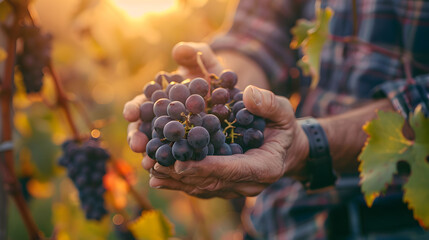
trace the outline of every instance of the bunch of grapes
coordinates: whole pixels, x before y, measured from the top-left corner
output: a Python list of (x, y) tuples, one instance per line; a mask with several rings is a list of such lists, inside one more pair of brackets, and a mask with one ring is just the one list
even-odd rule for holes
[(106, 150), (100, 147), (96, 139), (91, 139), (81, 144), (72, 140), (68, 140), (62, 144), (63, 155), (59, 160), (59, 165), (66, 167), (68, 176), (73, 182), (78, 190), (82, 208), (84, 209), (87, 219), (91, 219), (100, 220), (107, 212), (104, 206), (104, 200), (103, 195), (106, 190), (103, 185), (103, 177), (106, 173), (106, 162), (110, 156)]
[(27, 93), (38, 92), (40, 91), (43, 84), (43, 75), (44, 77), (43, 68), (48, 64), (51, 52), (51, 48), (52, 36), (48, 34), (43, 34), (39, 28), (35, 26), (23, 26), (21, 30), (21, 37), (23, 41), (23, 48), (22, 52), (18, 55), (17, 60), (17, 64), (22, 74), (24, 83)]
[(225, 70), (218, 76), (211, 74), (209, 82), (202, 78), (184, 79), (179, 75), (162, 72), (157, 75), (154, 80), (145, 85), (144, 94), (149, 101), (143, 103), (140, 107), (140, 117), (142, 122), (139, 128), (150, 140), (146, 146), (146, 153), (160, 164), (164, 166), (173, 165), (175, 161), (202, 160), (208, 155), (224, 155), (241, 154), (252, 148), (258, 148), (263, 144), (265, 124), (265, 120), (252, 114), (246, 109), (242, 100), (244, 94), (235, 87), (237, 80), (237, 76), (233, 71)]

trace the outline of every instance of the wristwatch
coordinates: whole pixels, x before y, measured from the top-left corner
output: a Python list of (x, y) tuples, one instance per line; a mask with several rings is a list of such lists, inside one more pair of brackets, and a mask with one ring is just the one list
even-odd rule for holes
[(307, 168), (309, 175), (309, 179), (305, 185), (308, 189), (313, 190), (323, 188), (329, 186), (334, 185), (337, 178), (333, 170), (332, 164), (332, 160), (329, 149), (329, 144), (325, 133), (323, 129), (319, 123), (315, 118), (303, 118), (298, 120), (302, 128), (306, 134), (308, 138), (309, 142), (309, 157), (307, 161)]

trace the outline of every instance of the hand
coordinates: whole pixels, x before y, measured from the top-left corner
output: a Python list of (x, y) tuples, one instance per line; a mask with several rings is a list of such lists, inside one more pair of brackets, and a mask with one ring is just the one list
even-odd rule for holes
[[(210, 73), (220, 74), (223, 68), (210, 47), (204, 43), (178, 43), (173, 49), (172, 54), (173, 58), (179, 65), (177, 72), (186, 78), (193, 78), (203, 76), (203, 74), (200, 69), (197, 62), (197, 52), (202, 52), (202, 61), (204, 65)], [(140, 113), (139, 106), (148, 99), (142, 94), (137, 96), (132, 100), (127, 102), (124, 106), (123, 115), (126, 120), (130, 122), (128, 126), (128, 134), (127, 138), (129, 146), (134, 152), (141, 153), (145, 152), (145, 149), (148, 139), (145, 134), (139, 131), (138, 128), (141, 122), (140, 120)]]
[(245, 154), (238, 154), (230, 156), (209, 156), (201, 161), (188, 161), (184, 162), (176, 161), (175, 166), (164, 167), (156, 163), (152, 169), (154, 161), (146, 156), (143, 160), (143, 165), (146, 169), (151, 171), (150, 182), (150, 187), (184, 191), (188, 194), (203, 198), (217, 197), (232, 198), (243, 196), (253, 196), (258, 194), (269, 185), (285, 175), (290, 175), (299, 179), (305, 175), (305, 160), (308, 155), (308, 141), (303, 131), (296, 121), (292, 107), (287, 99), (283, 97), (275, 96), (272, 92), (251, 86), (245, 88), (243, 99), (246, 108), (254, 114), (266, 118), (269, 122), (264, 133), (265, 138), (264, 143), (260, 148), (248, 150)]

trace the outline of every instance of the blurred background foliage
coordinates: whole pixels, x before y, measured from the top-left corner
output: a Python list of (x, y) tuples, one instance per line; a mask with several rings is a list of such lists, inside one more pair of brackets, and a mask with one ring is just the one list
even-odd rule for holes
[[(228, 201), (219, 199), (203, 200), (191, 198), (181, 193), (163, 190), (153, 190), (148, 187), (148, 175), (140, 165), (142, 155), (131, 152), (126, 141), (127, 122), (121, 117), (124, 103), (140, 93), (146, 82), (153, 80), (156, 73), (162, 70), (173, 71), (177, 65), (171, 60), (171, 49), (179, 41), (209, 41), (212, 36), (226, 30), (238, 1), (216, 0), (72, 0), (63, 1), (34, 0), (32, 4), (32, 14), (38, 18), (42, 30), (53, 35), (53, 61), (65, 89), (73, 101), (72, 110), (82, 133), (99, 134), (91, 130), (94, 125), (100, 131), (103, 145), (120, 164), (139, 193), (148, 196), (153, 206), (162, 212), (174, 226), (174, 236), (181, 239), (205, 239), (207, 232), (214, 239), (233, 239), (239, 235), (240, 217)], [(124, 222), (124, 215), (133, 221), (138, 213), (138, 208), (134, 200), (127, 194), (128, 188), (121, 178), (111, 170), (105, 180), (112, 190), (106, 196), (111, 214), (99, 223), (86, 220), (80, 208), (76, 190), (63, 169), (55, 165), (60, 153), (60, 144), (72, 134), (61, 111), (50, 106), (56, 101), (52, 79), (45, 77), (42, 94), (26, 95), (18, 72), (15, 78), (16, 90), (14, 99), (15, 149), (16, 169), (32, 212), (39, 228), (49, 237), (54, 230), (59, 240), (76, 239), (120, 239), (117, 230)], [(10, 201), (9, 208), (8, 239), (12, 240), (28, 238), (21, 219), (14, 205)], [(87, 122), (92, 122), (93, 126), (88, 126)]]

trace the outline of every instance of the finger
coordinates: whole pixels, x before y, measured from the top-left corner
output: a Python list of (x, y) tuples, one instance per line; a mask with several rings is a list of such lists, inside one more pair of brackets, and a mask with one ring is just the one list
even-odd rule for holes
[(239, 194), (232, 191), (218, 191), (212, 192), (205, 190), (199, 189), (196, 187), (191, 185), (187, 185), (175, 180), (171, 179), (162, 179), (154, 177), (152, 177), (149, 181), (149, 186), (153, 188), (167, 189), (172, 190), (177, 190), (182, 191), (190, 195), (195, 196), (201, 198), (208, 198), (219, 197), (229, 199), (241, 197), (243, 196)]
[(150, 177), (153, 177), (161, 179), (170, 178), (170, 176), (165, 174), (160, 173), (155, 170), (152, 167), (149, 171), (150, 175)]
[(131, 100), (127, 102), (124, 106), (123, 113), (124, 118), (128, 121), (131, 122), (137, 121), (140, 117), (140, 106), (143, 102), (147, 100), (144, 94), (139, 94), (141, 95), (138, 95)]
[(247, 109), (252, 113), (258, 116), (262, 117), (271, 121), (278, 125), (280, 125), (285, 128), (290, 128), (295, 121), (294, 111), (290, 103), (286, 98), (277, 96), (272, 92), (267, 90), (261, 89), (257, 87), (251, 85), (246, 87), (243, 94), (243, 101)]
[(145, 170), (150, 171), (154, 166), (156, 162), (156, 161), (152, 159), (148, 156), (147, 155), (145, 156), (144, 157), (142, 161), (142, 165)]
[(222, 65), (221, 65), (216, 56), (209, 46), (205, 43), (183, 42), (176, 44), (172, 51), (172, 55), (174, 60), (182, 67), (182, 74), (187, 75), (196, 76), (201, 75), (201, 70), (198, 64), (197, 57), (197, 53), (200, 52), (202, 53), (201, 58), (202, 58), (202, 62), (209, 72), (212, 73), (219, 74), (223, 69)]
[(131, 122), (128, 126), (128, 133), (127, 140), (131, 150), (137, 153), (141, 153), (145, 152), (148, 139), (146, 135), (138, 130), (138, 127), (140, 123), (139, 121), (135, 122)]

